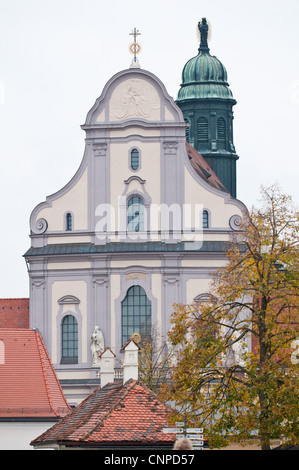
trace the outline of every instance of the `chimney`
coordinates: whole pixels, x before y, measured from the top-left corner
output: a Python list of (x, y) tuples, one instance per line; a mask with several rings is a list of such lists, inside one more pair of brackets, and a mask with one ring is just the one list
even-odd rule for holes
[(110, 348), (107, 347), (101, 354), (100, 357), (100, 372), (101, 384), (101, 388), (105, 386), (108, 383), (114, 382), (114, 376), (115, 370), (114, 372), (115, 362), (115, 355)]
[(129, 340), (122, 348), (124, 352), (123, 376), (123, 385), (130, 379), (138, 380), (138, 354), (140, 347), (133, 340)]

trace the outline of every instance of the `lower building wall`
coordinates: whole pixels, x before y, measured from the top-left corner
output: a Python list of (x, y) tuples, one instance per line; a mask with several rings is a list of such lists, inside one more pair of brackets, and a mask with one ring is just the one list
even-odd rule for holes
[(33, 446), (29, 445), (31, 441), (39, 436), (56, 423), (58, 421), (44, 422), (8, 422), (0, 422), (0, 450), (34, 450)]

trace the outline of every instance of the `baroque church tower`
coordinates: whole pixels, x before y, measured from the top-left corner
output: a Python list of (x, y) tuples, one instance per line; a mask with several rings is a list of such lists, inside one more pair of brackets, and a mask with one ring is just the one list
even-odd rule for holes
[(188, 142), (202, 155), (232, 196), (236, 198), (236, 162), (239, 158), (236, 153), (233, 140), (233, 107), (236, 103), (231, 91), (227, 82), (227, 72), (224, 66), (217, 57), (210, 55), (210, 50), (208, 44), (209, 25), (204, 17), (198, 24), (198, 28), (200, 35), (200, 44), (197, 55), (189, 60), (185, 65), (182, 72), (182, 82), (176, 102), (182, 111), (187, 124), (186, 137)]

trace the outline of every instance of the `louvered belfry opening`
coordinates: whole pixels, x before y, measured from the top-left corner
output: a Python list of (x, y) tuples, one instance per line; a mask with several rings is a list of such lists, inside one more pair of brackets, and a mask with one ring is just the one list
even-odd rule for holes
[(202, 117), (200, 117), (197, 122), (197, 137), (198, 141), (203, 142), (208, 142), (208, 122), (206, 118)]
[(217, 121), (217, 139), (220, 141), (225, 142), (226, 138), (226, 124), (225, 119), (221, 117)]

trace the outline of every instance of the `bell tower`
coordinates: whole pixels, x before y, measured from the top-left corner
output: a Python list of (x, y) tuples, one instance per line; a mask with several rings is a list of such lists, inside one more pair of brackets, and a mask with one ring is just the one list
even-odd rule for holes
[(233, 140), (233, 107), (236, 103), (227, 81), (227, 71), (217, 57), (210, 55), (209, 42), (209, 26), (207, 21), (204, 17), (198, 24), (198, 30), (200, 37), (200, 44), (197, 55), (189, 60), (185, 65), (182, 72), (182, 81), (176, 102), (182, 110), (186, 124), (186, 139), (206, 160), (231, 195), (236, 198), (236, 162), (239, 158), (236, 153)]

